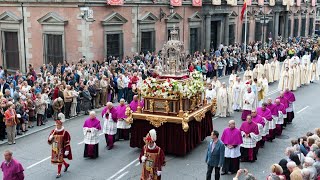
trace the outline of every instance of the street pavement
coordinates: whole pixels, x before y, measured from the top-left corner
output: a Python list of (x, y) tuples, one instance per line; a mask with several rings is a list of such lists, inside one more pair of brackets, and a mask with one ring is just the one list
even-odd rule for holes
[[(115, 147), (111, 150), (107, 150), (102, 131), (100, 135), (99, 154), (99, 158), (95, 159), (84, 159), (83, 154), (84, 146), (83, 141), (82, 126), (86, 117), (82, 116), (67, 121), (64, 125), (71, 135), (71, 143), (73, 158), (68, 172), (62, 174), (61, 179), (76, 180), (114, 180), (123, 179), (138, 180), (141, 173), (141, 166), (137, 159), (140, 153), (139, 149), (129, 147), (129, 141), (119, 141), (115, 143)], [(241, 168), (246, 168), (260, 180), (265, 179), (270, 171), (270, 166), (274, 163), (278, 163), (280, 159), (285, 157), (284, 152), (285, 148), (290, 145), (291, 138), (296, 138), (304, 134), (308, 131), (313, 131), (319, 124), (317, 121), (318, 115), (314, 112), (320, 108), (319, 97), (316, 93), (320, 92), (320, 88), (319, 84), (315, 83), (308, 86), (300, 88), (295, 92), (297, 100), (295, 104), (295, 118), (292, 124), (287, 126), (280, 138), (276, 138), (272, 143), (267, 142), (264, 148), (259, 150), (258, 160), (253, 163), (241, 163)], [(54, 127), (51, 127), (18, 139), (16, 145), (10, 145), (4, 144), (0, 146), (0, 153), (8, 149), (13, 151), (13, 156), (20, 161), (25, 169), (26, 180), (50, 180), (55, 178), (57, 167), (50, 163), (51, 147), (47, 144), (47, 139), (50, 132)], [(183, 157), (178, 157), (170, 155), (166, 155), (166, 165), (163, 169), (162, 179), (167, 180), (205, 180), (207, 167), (204, 160), (206, 155), (207, 145), (211, 138), (206, 139), (187, 155)], [(241, 113), (235, 112), (232, 117), (224, 118), (213, 118), (214, 128), (221, 133), (231, 119), (235, 119), (238, 128), (241, 122), (240, 118)], [(269, 97), (274, 98), (278, 96), (277, 83), (269, 85)], [(233, 176), (222, 176), (221, 180), (231, 180)], [(96, 112), (100, 118), (101, 109)], [(225, 82), (229, 79), (225, 78), (219, 81)], [(0, 178), (3, 178), (1, 173)]]

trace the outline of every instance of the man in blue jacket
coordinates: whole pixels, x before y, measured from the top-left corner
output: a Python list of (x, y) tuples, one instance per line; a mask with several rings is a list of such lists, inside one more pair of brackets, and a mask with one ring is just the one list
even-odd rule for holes
[(207, 171), (206, 180), (211, 180), (211, 174), (212, 176), (213, 167), (215, 170), (215, 180), (219, 180), (220, 178), (220, 170), (224, 163), (224, 158), (225, 148), (223, 143), (219, 138), (219, 132), (215, 130), (211, 133), (211, 137), (212, 139), (209, 144), (208, 147), (206, 158), (207, 167)]

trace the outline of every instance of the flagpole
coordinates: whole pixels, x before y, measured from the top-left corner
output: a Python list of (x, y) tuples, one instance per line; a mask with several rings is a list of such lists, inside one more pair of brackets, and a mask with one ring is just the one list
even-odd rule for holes
[(247, 38), (247, 4), (246, 2), (245, 15), (245, 27), (244, 42), (244, 54), (246, 54), (246, 48), (247, 42), (246, 44)]

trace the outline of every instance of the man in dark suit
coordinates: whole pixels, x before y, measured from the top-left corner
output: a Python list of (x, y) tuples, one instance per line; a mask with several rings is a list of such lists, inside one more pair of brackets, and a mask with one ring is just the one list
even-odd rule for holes
[(0, 79), (0, 92), (4, 95), (5, 94), (5, 90), (8, 89), (9, 89), (9, 85), (8, 85), (3, 77), (1, 78)]
[(220, 170), (224, 163), (224, 158), (225, 148), (223, 143), (219, 138), (219, 132), (215, 130), (211, 133), (211, 137), (212, 139), (209, 144), (208, 147), (206, 158), (207, 167), (207, 171), (206, 180), (211, 180), (211, 174), (212, 176), (213, 167), (215, 170), (215, 180), (219, 180), (220, 178)]

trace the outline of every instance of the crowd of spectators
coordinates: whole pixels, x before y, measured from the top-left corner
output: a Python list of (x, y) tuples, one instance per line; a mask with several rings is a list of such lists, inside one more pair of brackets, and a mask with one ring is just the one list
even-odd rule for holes
[[(132, 102), (133, 96), (137, 94), (137, 84), (149, 76), (157, 77), (161, 68), (161, 50), (158, 54), (147, 52), (125, 57), (121, 60), (115, 57), (109, 57), (101, 61), (90, 61), (82, 58), (77, 62), (65, 62), (54, 65), (50, 62), (36, 69), (30, 64), (29, 64), (27, 73), (21, 73), (18, 69), (15, 73), (11, 73), (0, 67), (0, 98), (1, 102), (0, 117), (0, 140), (6, 139), (8, 128), (10, 133), (20, 135), (27, 132), (30, 127), (45, 125), (50, 117), (56, 118), (58, 113), (63, 112), (67, 119), (77, 116), (82, 112), (87, 115), (89, 110), (105, 106), (107, 102), (119, 102), (122, 97), (128, 103)], [(233, 70), (237, 73), (245, 70), (247, 66), (253, 68), (259, 59), (263, 64), (265, 60), (275, 58), (282, 60), (287, 56), (292, 56), (295, 54), (301, 56), (307, 53), (311, 53), (311, 59), (318, 57), (319, 51), (313, 47), (311, 41), (316, 41), (313, 39), (302, 39), (298, 38), (287, 42), (276, 41), (263, 48), (261, 42), (250, 43), (246, 46), (246, 54), (242, 45), (238, 44), (227, 46), (220, 45), (217, 49), (211, 49), (208, 53), (205, 50), (186, 56), (190, 73), (196, 70), (201, 72), (209, 78), (218, 77), (229, 75)], [(16, 111), (11, 111), (10, 117), (6, 118), (5, 113), (10, 107)], [(16, 142), (13, 140), (8, 144)], [(17, 132), (13, 131), (15, 128)]]

